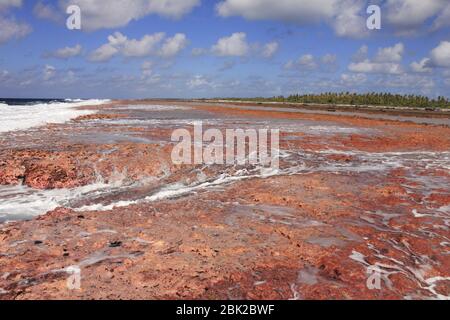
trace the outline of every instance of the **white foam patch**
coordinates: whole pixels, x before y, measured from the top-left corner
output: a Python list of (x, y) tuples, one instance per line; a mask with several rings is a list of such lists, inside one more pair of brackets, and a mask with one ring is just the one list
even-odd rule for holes
[(90, 185), (69, 189), (63, 189), (41, 190), (31, 188), (24, 186), (0, 186), (0, 193), (0, 221), (12, 221), (31, 218), (48, 212), (62, 206), (69, 207), (71, 202), (83, 199), (87, 197), (91, 197), (109, 193), (119, 188), (123, 188), (123, 180), (118, 179), (115, 182), (107, 183), (100, 181)]
[(23, 130), (48, 124), (64, 123), (80, 116), (93, 114), (97, 112), (96, 110), (80, 110), (76, 108), (87, 106), (94, 106), (104, 104), (111, 100), (91, 100), (79, 101), (75, 101), (30, 105), (12, 105), (0, 104), (0, 133), (8, 132), (12, 131)]
[(254, 170), (256, 172), (249, 172), (246, 170), (239, 170), (234, 175), (222, 174), (213, 180), (190, 185), (185, 185), (178, 183), (173, 184), (161, 189), (155, 193), (139, 200), (121, 201), (116, 202), (107, 205), (103, 204), (96, 204), (75, 208), (76, 211), (109, 211), (117, 208), (130, 206), (135, 204), (153, 202), (167, 199), (171, 199), (194, 193), (199, 191), (206, 190), (242, 180), (254, 178), (266, 178), (277, 175), (280, 173), (278, 169), (268, 168), (259, 168)]

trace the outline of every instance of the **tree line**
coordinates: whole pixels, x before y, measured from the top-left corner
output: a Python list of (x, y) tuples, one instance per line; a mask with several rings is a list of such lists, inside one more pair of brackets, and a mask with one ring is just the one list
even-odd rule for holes
[(405, 107), (420, 108), (450, 108), (450, 101), (447, 97), (440, 96), (436, 98), (430, 98), (426, 96), (409, 94), (410, 95), (405, 95), (386, 93), (378, 93), (374, 92), (361, 94), (346, 92), (337, 93), (331, 92), (316, 94), (305, 94), (301, 95), (297, 94), (286, 97), (282, 96), (278, 96), (269, 98), (257, 98), (243, 99), (231, 98), (227, 100), (245, 100), (267, 102), (309, 103), (326, 104), (338, 105), (336, 104), (362, 106), (366, 105), (383, 106)]

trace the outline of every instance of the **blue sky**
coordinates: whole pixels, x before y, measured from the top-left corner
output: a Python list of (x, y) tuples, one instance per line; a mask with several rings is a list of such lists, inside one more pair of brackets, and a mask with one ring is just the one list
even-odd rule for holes
[[(216, 0), (64, 0), (42, 1), (0, 0), (0, 97), (142, 98), (163, 97), (187, 98), (192, 97), (243, 97), (331, 91), (345, 91), (358, 92), (377, 91), (450, 96), (450, 2), (446, 0), (278, 0)], [(81, 30), (67, 30), (65, 9), (73, 3), (81, 8)], [(381, 7), (381, 30), (368, 30), (366, 26), (367, 8), (371, 3)]]

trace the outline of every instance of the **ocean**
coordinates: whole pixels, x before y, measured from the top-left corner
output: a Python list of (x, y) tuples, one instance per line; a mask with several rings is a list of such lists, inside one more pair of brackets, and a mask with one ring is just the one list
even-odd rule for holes
[(63, 123), (80, 116), (92, 114), (97, 111), (92, 110), (78, 110), (79, 107), (95, 105), (100, 105), (109, 102), (109, 100), (91, 99), (92, 100), (70, 99), (6, 99), (0, 98), (0, 133), (15, 131), (20, 130), (24, 130), (53, 123)]

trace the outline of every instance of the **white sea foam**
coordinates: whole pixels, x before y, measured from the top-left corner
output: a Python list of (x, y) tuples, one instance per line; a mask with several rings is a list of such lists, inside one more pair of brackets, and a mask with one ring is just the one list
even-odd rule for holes
[(0, 186), (0, 222), (27, 219), (44, 214), (61, 206), (70, 207), (72, 203), (88, 198), (108, 194), (116, 190), (129, 187), (125, 182), (125, 178), (120, 177), (112, 182), (107, 183), (100, 179), (95, 183), (77, 188), (67, 189), (62, 189), (40, 190), (31, 188), (24, 186)]
[(51, 103), (44, 103), (33, 105), (12, 105), (0, 104), (0, 133), (27, 129), (53, 123), (64, 123), (76, 117), (97, 113), (95, 110), (79, 110), (78, 107), (100, 105), (109, 102), (109, 100), (93, 100), (95, 99), (82, 101), (78, 100), (73, 100), (65, 102)]
[(76, 211), (109, 211), (117, 208), (130, 206), (135, 204), (153, 202), (162, 200), (175, 198), (198, 192), (204, 190), (208, 190), (242, 180), (254, 178), (266, 178), (277, 175), (281, 173), (278, 169), (270, 168), (257, 168), (250, 172), (246, 170), (239, 170), (234, 173), (234, 175), (222, 174), (217, 177), (213, 180), (207, 181), (203, 181), (190, 185), (186, 185), (179, 183), (174, 183), (163, 188), (153, 194), (149, 195), (144, 198), (136, 200), (125, 200), (106, 205), (101, 203), (75, 208)]

